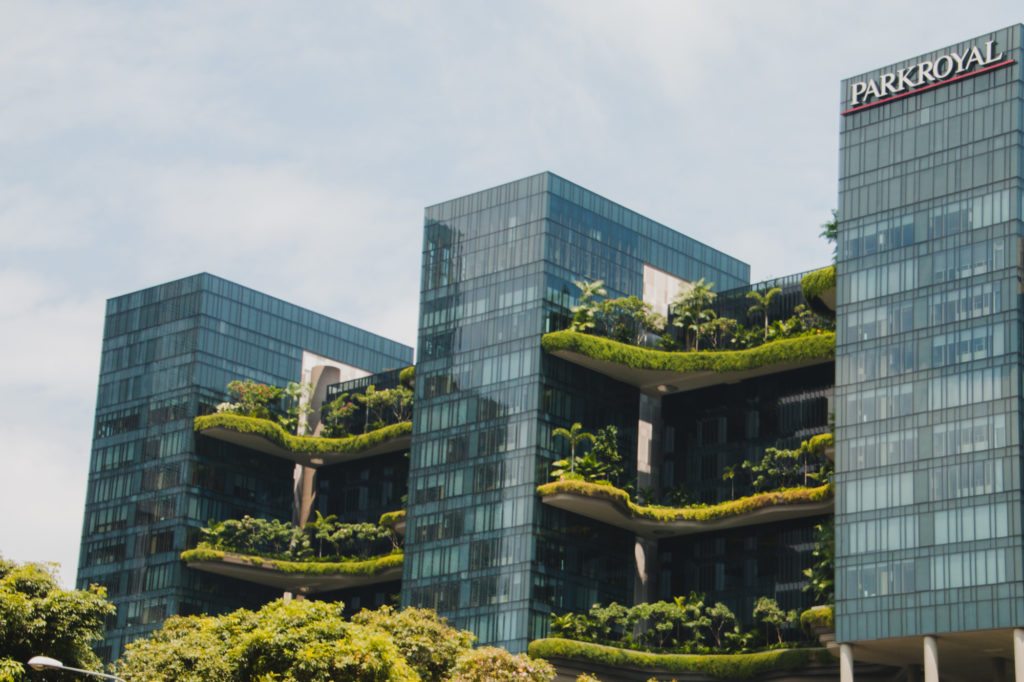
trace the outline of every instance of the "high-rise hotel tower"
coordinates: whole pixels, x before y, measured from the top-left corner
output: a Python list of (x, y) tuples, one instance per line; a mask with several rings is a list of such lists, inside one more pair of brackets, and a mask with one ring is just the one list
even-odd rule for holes
[(1024, 83), (1022, 79), (1022, 26), (1016, 25), (846, 79), (842, 84), (839, 210), (836, 401), (837, 481), (836, 519), (837, 549), (836, 639), (843, 644), (843, 661), (921, 662), (927, 680), (947, 679), (998, 679), (1024, 647), (1024, 574), (1021, 529), (1021, 286), (1022, 188), (1024, 184)]

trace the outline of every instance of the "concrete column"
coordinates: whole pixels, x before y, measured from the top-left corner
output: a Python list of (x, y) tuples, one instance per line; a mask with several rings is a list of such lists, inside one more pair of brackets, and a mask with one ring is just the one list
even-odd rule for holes
[(1013, 631), (1014, 668), (1015, 674), (1015, 682), (1024, 682), (1024, 629), (1018, 628)]
[(637, 458), (638, 488), (644, 488), (649, 487), (658, 488), (659, 478), (658, 473), (661, 461), (661, 441), (660, 437), (662, 426), (661, 399), (640, 393), (639, 402), (639, 418), (638, 425)]
[(657, 571), (657, 541), (649, 540), (637, 537), (635, 544), (635, 567), (633, 603), (650, 602), (655, 601), (655, 583), (654, 578)]
[(840, 647), (840, 682), (853, 682), (854, 678), (854, 665), (852, 648), (851, 644), (843, 643), (839, 645)]
[(924, 682), (939, 682), (937, 640), (932, 636), (924, 636)]

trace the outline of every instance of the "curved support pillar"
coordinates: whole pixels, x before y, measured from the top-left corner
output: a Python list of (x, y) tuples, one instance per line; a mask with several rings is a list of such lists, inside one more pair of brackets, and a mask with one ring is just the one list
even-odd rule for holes
[(1014, 660), (1015, 682), (1024, 682), (1024, 629), (1018, 628), (1013, 630), (1013, 644)]
[(839, 644), (840, 652), (840, 682), (853, 682), (854, 678), (854, 664), (852, 646), (846, 643)]
[(937, 640), (932, 636), (925, 636), (923, 644), (924, 648), (924, 682), (939, 682)]

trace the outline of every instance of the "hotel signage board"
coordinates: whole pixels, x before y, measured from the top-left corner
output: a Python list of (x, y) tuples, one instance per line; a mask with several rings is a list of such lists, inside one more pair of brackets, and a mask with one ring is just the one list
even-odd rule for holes
[(850, 107), (841, 113), (846, 115), (966, 78), (978, 75), (1013, 63), (1014, 59), (1006, 59), (1003, 52), (995, 53), (995, 41), (987, 41), (982, 46), (974, 45), (961, 53), (952, 50), (932, 60), (922, 60), (910, 66), (882, 74), (876, 78), (852, 82), (850, 86)]

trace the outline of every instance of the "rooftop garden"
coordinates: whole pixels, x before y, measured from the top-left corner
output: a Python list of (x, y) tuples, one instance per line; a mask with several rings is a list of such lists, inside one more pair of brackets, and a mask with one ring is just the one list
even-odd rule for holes
[(277, 520), (269, 520), (245, 516), (239, 520), (233, 519), (210, 523), (200, 531), (201, 539), (198, 548), (224, 551), (275, 559), (298, 561), (337, 561), (381, 555), (400, 548), (399, 539), (388, 529), (376, 524), (366, 523), (352, 524), (338, 523), (335, 515), (323, 516), (317, 511), (315, 517), (301, 527)]
[(601, 337), (627, 345), (655, 348), (659, 350), (696, 352), (752, 349), (770, 342), (834, 330), (834, 320), (820, 316), (803, 304), (796, 305), (788, 316), (772, 318), (779, 306), (775, 301), (783, 292), (777, 286), (763, 291), (750, 291), (745, 295), (750, 304), (747, 311), (747, 320), (757, 325), (748, 327), (738, 320), (718, 315), (713, 304), (717, 295), (713, 290), (714, 283), (707, 282), (702, 278), (677, 294), (669, 306), (668, 318), (652, 311), (651, 306), (635, 296), (609, 299), (602, 280), (574, 282), (580, 291), (577, 305), (572, 308), (568, 331)]
[(300, 527), (285, 522), (248, 517), (211, 523), (201, 530), (201, 540), (196, 548), (182, 553), (181, 558), (187, 562), (225, 562), (289, 574), (312, 576), (354, 576), (371, 577), (402, 566), (403, 558), (399, 537), (389, 529), (376, 524), (339, 524), (334, 516), (323, 517), (318, 511), (315, 519)]

